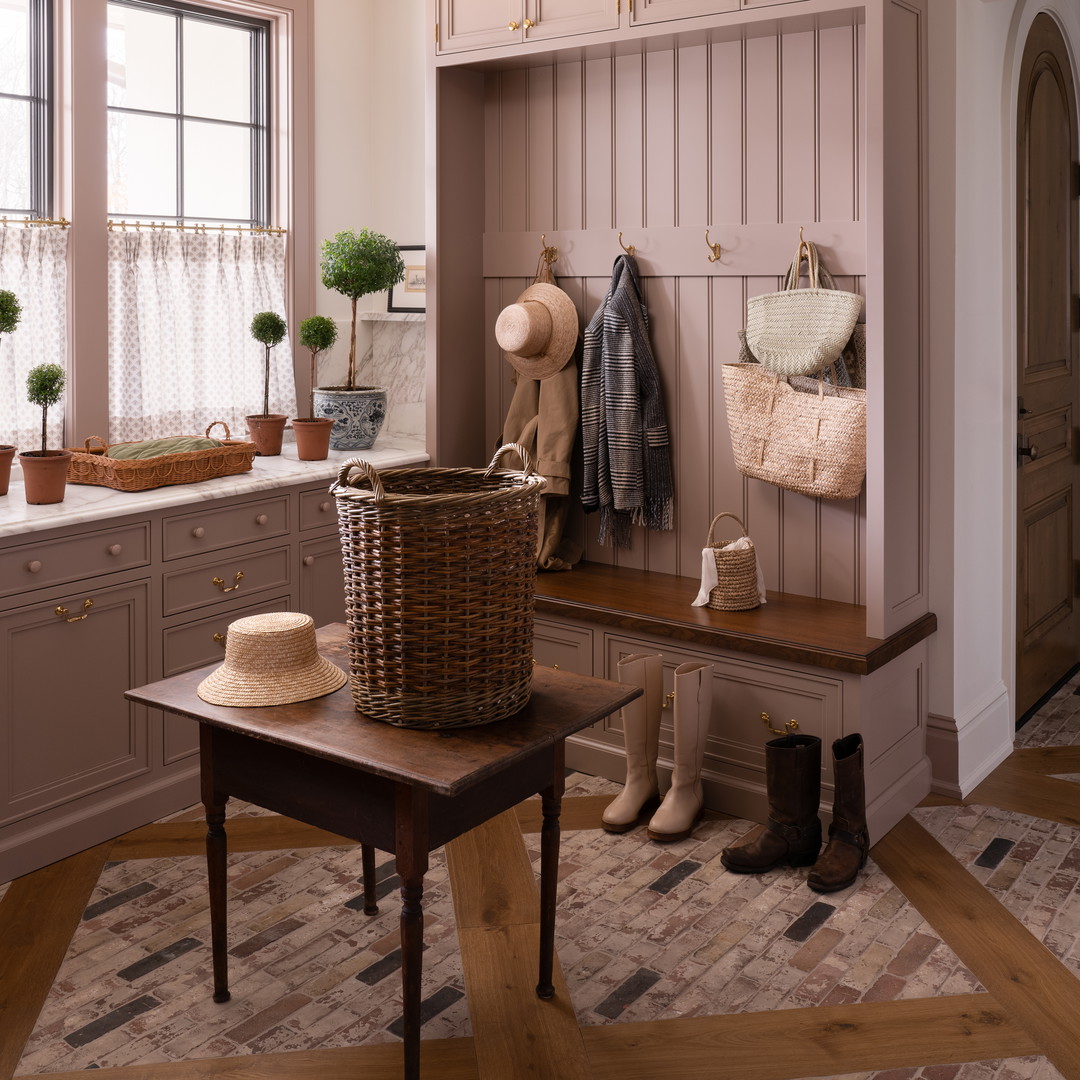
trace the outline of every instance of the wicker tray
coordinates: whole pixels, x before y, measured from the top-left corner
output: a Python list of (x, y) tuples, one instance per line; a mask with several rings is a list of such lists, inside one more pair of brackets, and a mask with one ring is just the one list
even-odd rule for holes
[[(68, 448), (72, 454), (68, 468), (67, 479), (69, 483), (104, 486), (127, 492), (146, 490), (169, 485), (185, 484), (250, 471), (256, 448), (255, 443), (233, 440), (228, 427), (222, 420), (211, 424), (206, 430), (205, 436), (210, 438), (210, 431), (219, 424), (225, 429), (225, 444), (219, 447), (164, 455), (142, 459), (117, 459), (106, 456), (107, 444), (98, 436), (89, 437), (82, 448)], [(100, 445), (92, 445), (95, 439)]]
[[(355, 705), (365, 715), (397, 726), (433, 730), (491, 723), (522, 709), (531, 694), (533, 620), (539, 499), (544, 484), (521, 447), (511, 443), (498, 451), (487, 469), (421, 467), (387, 470), (381, 473), (359, 458), (346, 461), (331, 492), (336, 498), (343, 554), (349, 635), (350, 684)], [(524, 462), (521, 473), (496, 468), (501, 456), (512, 449)]]

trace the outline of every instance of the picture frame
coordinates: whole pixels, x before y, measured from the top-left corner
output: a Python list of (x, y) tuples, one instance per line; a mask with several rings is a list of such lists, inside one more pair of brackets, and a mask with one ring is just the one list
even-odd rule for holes
[(388, 290), (387, 305), (387, 312), (420, 313), (426, 312), (426, 245), (397, 245), (405, 263), (406, 271), (404, 280), (394, 285)]

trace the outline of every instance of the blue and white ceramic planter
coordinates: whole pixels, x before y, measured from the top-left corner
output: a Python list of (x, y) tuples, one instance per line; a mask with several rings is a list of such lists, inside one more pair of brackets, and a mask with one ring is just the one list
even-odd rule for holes
[(316, 416), (327, 417), (335, 421), (331, 434), (331, 448), (341, 450), (364, 450), (372, 447), (385, 419), (387, 403), (387, 389), (379, 387), (359, 387), (353, 390), (336, 388), (316, 389), (314, 393), (314, 412)]

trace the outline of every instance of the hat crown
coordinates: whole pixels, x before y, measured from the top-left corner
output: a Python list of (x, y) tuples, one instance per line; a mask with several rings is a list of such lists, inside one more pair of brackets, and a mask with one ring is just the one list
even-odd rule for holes
[(495, 337), (509, 361), (519, 373), (530, 379), (546, 379), (561, 371), (570, 359), (577, 341), (579, 326), (577, 311), (571, 298), (562, 290), (550, 282), (535, 282), (518, 297), (516, 302), (503, 309), (496, 322)]
[(550, 311), (542, 302), (535, 300), (526, 300), (510, 305), (501, 312), (496, 323), (496, 338), (502, 350), (526, 357), (531, 357), (543, 352), (551, 337), (552, 321)]

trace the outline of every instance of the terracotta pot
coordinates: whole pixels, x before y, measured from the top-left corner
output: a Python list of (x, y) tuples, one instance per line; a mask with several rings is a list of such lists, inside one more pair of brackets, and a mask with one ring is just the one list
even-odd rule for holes
[(335, 422), (331, 437), (331, 444), (334, 449), (343, 450), (368, 449), (373, 446), (385, 418), (387, 406), (387, 389), (380, 387), (360, 387), (350, 390), (344, 387), (315, 388), (314, 395), (314, 407), (317, 415), (332, 418)]
[(0, 496), (7, 494), (9, 485), (10, 473), (12, 461), (17, 448), (11, 445), (0, 445)]
[(293, 418), (292, 423), (299, 460), (325, 460), (328, 456), (331, 432), (334, 424), (333, 418), (306, 417), (308, 418)]
[(284, 414), (272, 414), (268, 415), (250, 415), (245, 418), (247, 422), (251, 441), (256, 445), (256, 454), (260, 456), (275, 456), (280, 454), (282, 445), (283, 433), (287, 418)]
[(23, 474), (25, 499), (28, 504), (35, 505), (50, 504), (63, 502), (65, 495), (68, 465), (72, 455), (70, 451), (61, 450), (21, 452), (19, 456)]

